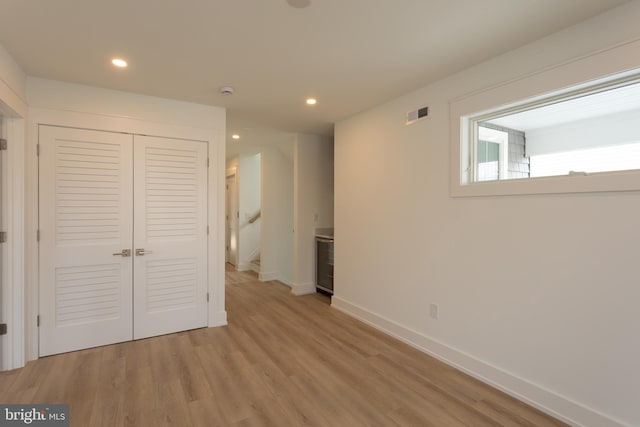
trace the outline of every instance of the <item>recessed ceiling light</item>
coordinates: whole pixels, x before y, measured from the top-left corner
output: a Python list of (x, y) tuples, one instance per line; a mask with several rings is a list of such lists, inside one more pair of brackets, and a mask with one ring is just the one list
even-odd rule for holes
[(123, 59), (119, 58), (115, 58), (110, 62), (117, 67), (121, 68), (125, 68), (128, 66), (127, 62)]
[(233, 134), (232, 137), (232, 139), (236, 140), (240, 139), (240, 136), (237, 134)]
[(309, 98), (306, 100), (306, 104), (310, 105), (314, 105), (318, 102), (317, 101), (315, 98)]

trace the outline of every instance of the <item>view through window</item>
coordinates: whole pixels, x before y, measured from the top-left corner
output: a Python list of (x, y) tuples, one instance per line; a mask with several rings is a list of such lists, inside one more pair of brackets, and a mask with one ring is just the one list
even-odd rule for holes
[(587, 90), (576, 91), (544, 100), (538, 100), (512, 111), (499, 112), (473, 122), (475, 129), (473, 141), (474, 164), (474, 178), (476, 182), (618, 171), (640, 169), (640, 79), (636, 76), (635, 80), (618, 81)]

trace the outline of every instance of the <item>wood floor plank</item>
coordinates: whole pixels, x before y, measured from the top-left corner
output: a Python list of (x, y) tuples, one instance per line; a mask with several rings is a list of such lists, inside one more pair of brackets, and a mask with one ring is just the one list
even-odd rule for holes
[[(61, 404), (67, 403), (65, 397), (68, 386), (69, 379), (72, 378), (82, 352), (73, 352), (67, 354), (50, 356), (51, 360), (46, 361), (51, 363), (46, 371), (39, 380), (36, 392), (33, 397), (33, 402)], [(33, 362), (36, 366), (39, 361)]]
[(421, 407), (429, 407), (428, 412), (441, 418), (440, 425), (468, 425), (488, 427), (501, 426), (499, 423), (477, 410), (443, 391), (428, 380), (414, 375), (411, 371), (380, 355), (370, 358), (370, 366), (376, 368), (390, 380), (396, 382), (396, 388), (400, 389), (406, 405), (419, 412)]
[(331, 416), (321, 409), (314, 400), (315, 396), (320, 397), (311, 390), (304, 388), (300, 388), (299, 385), (283, 372), (271, 361), (267, 361), (255, 367), (257, 374), (275, 402), (277, 402), (285, 416), (283, 421), (290, 425), (301, 426), (322, 426), (331, 425)]
[(9, 390), (12, 386), (15, 380), (20, 376), (21, 372), (20, 370), (14, 370), (6, 372), (2, 375), (0, 375), (0, 390)]
[(259, 282), (255, 273), (235, 271), (227, 268), (226, 306), (229, 326), (201, 329), (42, 358), (19, 370), (0, 373), (0, 403), (68, 403), (71, 407), (71, 426), (108, 427), (178, 426), (183, 427), (238, 426), (330, 426), (537, 427), (559, 427), (565, 424), (395, 339), (332, 308), (329, 297), (318, 294), (294, 297), (289, 288), (277, 282)]
[(194, 350), (195, 347), (190, 345), (192, 342), (187, 334), (181, 334), (176, 336), (175, 344), (177, 345), (177, 351), (175, 360), (177, 364), (179, 379), (182, 388), (187, 401), (192, 401), (210, 398), (212, 396), (212, 392), (197, 354)]
[(55, 363), (59, 358), (50, 357), (39, 360), (38, 363), (29, 363), (25, 368), (5, 373), (1, 373), (0, 375), (11, 375), (14, 379), (11, 385), (8, 389), (0, 389), (5, 391), (3, 401), (10, 403), (21, 403), (17, 395), (22, 394), (23, 391), (34, 388), (36, 392), (40, 388), (42, 380), (48, 375), (51, 374)]
[[(124, 427), (148, 427), (155, 426), (156, 422), (154, 390), (156, 386), (153, 382), (152, 368), (148, 367), (143, 367), (136, 369), (127, 371), (127, 379), (124, 394), (123, 423)], [(73, 419), (74, 424), (79, 420)]]
[(235, 423), (252, 416), (253, 412), (243, 390), (239, 387), (237, 379), (230, 377), (228, 369), (229, 361), (229, 357), (241, 357), (241, 354), (227, 353), (223, 356), (218, 354), (212, 347), (212, 345), (198, 347), (197, 351), (206, 376), (212, 391), (212, 399), (227, 424)]
[(124, 418), (124, 404), (125, 388), (127, 379), (126, 372), (126, 361), (124, 357), (117, 357), (112, 348), (106, 348), (102, 355), (102, 361), (99, 370), (99, 378), (95, 398), (95, 404), (91, 413), (89, 425), (99, 427), (122, 426)]
[(98, 389), (101, 360), (101, 349), (92, 349), (85, 352), (81, 352), (78, 357), (71, 374), (66, 379), (66, 392), (64, 396), (63, 401), (69, 405), (70, 418), (81, 419), (90, 419), (93, 408), (96, 404), (95, 400)]
[(188, 402), (190, 418), (192, 421), (193, 426), (223, 427), (223, 426), (227, 425), (218, 407), (209, 399), (205, 399)]
[(189, 408), (181, 382), (177, 379), (171, 381), (155, 383), (154, 397), (155, 395), (154, 408), (155, 425), (159, 426), (174, 427), (187, 427), (192, 425)]

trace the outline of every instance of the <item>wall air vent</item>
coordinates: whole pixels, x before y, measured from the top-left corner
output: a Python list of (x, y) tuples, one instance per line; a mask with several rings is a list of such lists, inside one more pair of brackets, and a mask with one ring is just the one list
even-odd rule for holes
[(407, 112), (406, 117), (406, 125), (409, 125), (414, 123), (419, 120), (426, 118), (429, 114), (429, 107), (425, 106), (415, 110)]

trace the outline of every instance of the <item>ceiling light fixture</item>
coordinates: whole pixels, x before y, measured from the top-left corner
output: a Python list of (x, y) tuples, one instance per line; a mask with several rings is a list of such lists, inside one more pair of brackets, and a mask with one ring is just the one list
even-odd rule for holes
[(317, 104), (317, 100), (314, 98), (309, 98), (306, 100), (306, 104), (311, 105), (315, 105)]
[(123, 59), (119, 58), (115, 58), (111, 61), (114, 66), (121, 68), (125, 68), (128, 66), (127, 62)]
[(240, 139), (240, 136), (238, 134), (234, 134), (230, 137), (232, 137), (232, 139), (236, 140)]

